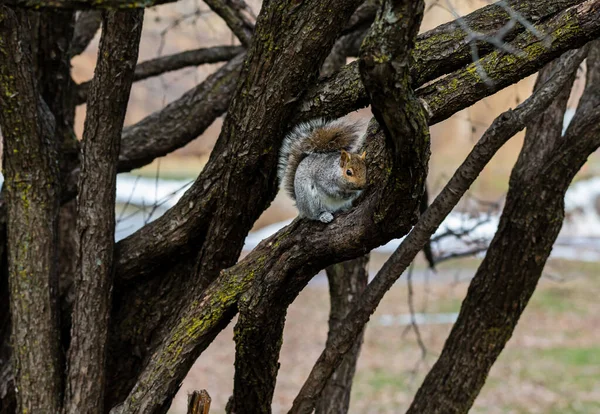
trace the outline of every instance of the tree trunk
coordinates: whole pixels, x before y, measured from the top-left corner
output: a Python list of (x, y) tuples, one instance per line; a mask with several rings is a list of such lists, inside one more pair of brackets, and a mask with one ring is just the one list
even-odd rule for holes
[(137, 58), (144, 14), (142, 10), (106, 12), (103, 18), (103, 28), (98, 55), (98, 62), (92, 82), (87, 116), (84, 128), (81, 167), (77, 205), (78, 218), (77, 222), (78, 242), (77, 267), (71, 341), (68, 356), (68, 367), (64, 413), (103, 412), (106, 376), (105, 372), (106, 352), (112, 299), (116, 177), (121, 135)]
[(57, 150), (54, 134), (55, 127), (53, 117), (45, 103), (40, 98), (32, 68), (33, 64), (29, 51), (28, 30), (24, 17), (20, 23), (16, 13), (4, 6), (0, 6), (0, 81), (3, 92), (0, 96), (0, 122), (4, 137), (4, 159), (3, 164), (8, 212), (8, 253), (10, 305), (12, 320), (12, 343), (17, 392), (17, 404), (20, 412), (59, 412), (62, 392), (58, 326), (57, 230), (60, 190)]
[[(331, 304), (328, 339), (332, 337), (333, 333), (340, 327), (352, 306), (366, 287), (368, 282), (368, 268), (369, 254), (359, 258), (330, 266), (326, 270), (328, 279)], [(351, 391), (355, 370), (363, 339), (364, 331), (357, 338), (354, 344), (345, 355), (342, 361), (330, 378), (322, 393), (321, 397), (317, 403), (315, 409), (316, 414), (342, 414), (348, 412)]]

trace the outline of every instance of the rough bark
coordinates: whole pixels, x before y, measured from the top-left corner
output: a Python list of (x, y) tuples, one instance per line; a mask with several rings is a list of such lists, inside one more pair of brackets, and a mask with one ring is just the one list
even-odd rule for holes
[[(197, 49), (166, 56), (164, 56), (139, 63), (135, 68), (134, 81), (138, 81), (187, 67), (211, 63), (216, 63), (230, 60), (244, 52), (244, 48), (240, 46), (217, 46), (215, 47)], [(77, 104), (83, 104), (87, 99), (88, 94), (91, 81), (87, 81), (80, 84), (77, 91)], [(225, 95), (223, 101), (229, 102), (227, 96), (232, 94), (226, 88), (220, 93)]]
[[(66, 53), (72, 34), (72, 12), (48, 10), (44, 12), (32, 12), (27, 15), (30, 19), (29, 31), (31, 35), (33, 58), (39, 92), (53, 114), (56, 122), (55, 138), (60, 148), (60, 173), (70, 172), (74, 165), (73, 160), (77, 160), (77, 145), (72, 129), (74, 115), (69, 62)], [(68, 299), (68, 291), (73, 279), (74, 251), (73, 239), (75, 216), (74, 202), (61, 207), (58, 229), (58, 272), (59, 286), (62, 353), (66, 352), (70, 322), (70, 303)], [(10, 360), (10, 324), (8, 310), (5, 323), (0, 334), (1, 347), (6, 352), (0, 358), (5, 361), (0, 376), (0, 399), (14, 399), (13, 369)], [(8, 290), (0, 292), (1, 297), (0, 302), (9, 303)], [(0, 214), (6, 219), (5, 205)], [(17, 408), (7, 409), (12, 412)], [(3, 245), (7, 239), (3, 237)]]
[[(456, 49), (460, 51), (465, 45), (462, 36), (448, 43), (442, 41), (445, 35), (438, 39), (443, 46), (439, 49), (427, 45), (435, 39), (438, 29), (425, 33), (419, 38), (415, 47), (415, 57), (421, 49), (423, 56), (415, 60), (411, 67), (411, 76), (414, 88), (423, 84), (427, 78), (420, 78), (420, 74), (432, 70), (439, 74), (448, 75), (416, 91), (417, 95), (429, 105), (430, 125), (443, 121), (453, 114), (539, 70), (545, 65), (568, 50), (580, 47), (598, 36), (600, 29), (600, 22), (598, 18), (600, 2), (593, 0), (579, 2), (558, 14), (547, 14), (542, 10), (555, 10), (552, 3), (537, 3), (541, 9), (536, 9), (545, 18), (535, 27), (552, 36), (554, 40), (550, 47), (545, 47), (545, 42), (538, 39), (533, 33), (521, 31), (519, 35), (508, 44), (525, 52), (522, 56), (508, 54), (502, 51), (496, 51), (487, 54), (482, 50), (480, 62), (489, 77), (495, 82), (494, 87), (488, 87), (478, 74), (470, 56), (457, 52), (455, 56), (452, 51)], [(337, 118), (357, 109), (368, 105), (368, 99), (360, 78), (357, 60), (345, 66), (338, 72), (309, 89), (304, 98), (302, 106), (294, 121), (320, 116)], [(453, 72), (454, 64), (446, 66), (445, 61), (454, 61), (459, 68)], [(440, 56), (448, 56), (445, 60), (437, 61)]]
[[(73, 130), (75, 114), (74, 91), (74, 83), (71, 78), (70, 71), (71, 66), (68, 52), (74, 29), (74, 12), (68, 11), (45, 10), (36, 14), (38, 25), (33, 28), (36, 41), (36, 62), (39, 91), (43, 99), (47, 104), (54, 117), (56, 125), (55, 136), (59, 150), (59, 166), (61, 177), (61, 184), (67, 182), (71, 171), (78, 166), (79, 144)], [(63, 298), (73, 280), (74, 274), (73, 270), (75, 259), (75, 253), (73, 241), (75, 230), (75, 210), (73, 204), (62, 207), (59, 217), (59, 257), (58, 261), (60, 294)], [(61, 196), (65, 190), (65, 186), (61, 185)], [(61, 308), (66, 310), (65, 305), (61, 299)], [(70, 325), (61, 323), (61, 327), (65, 325), (68, 331)], [(61, 312), (61, 316), (71, 317)], [(66, 337), (61, 341), (66, 344)]]
[[(298, 100), (307, 83), (314, 81), (318, 70), (339, 33), (360, 2), (335, 0), (323, 1), (309, 1), (291, 4), (282, 0), (264, 3), (256, 26), (255, 35), (221, 133), (208, 163), (199, 178), (184, 196), (185, 202), (170, 211), (182, 219), (192, 217), (201, 226), (179, 240), (199, 253), (194, 264), (195, 277), (182, 288), (187, 300), (186, 310), (173, 319), (175, 332), (180, 325), (184, 325), (199, 304), (198, 293), (218, 276), (221, 270), (234, 264), (240, 252), (246, 234), (276, 193), (276, 176), (277, 150)], [(173, 345), (167, 339), (158, 347), (123, 406), (124, 411), (152, 412), (168, 405), (181, 380), (198, 354), (199, 344), (187, 342), (194, 334), (179, 337), (177, 332), (175, 341), (184, 340), (185, 345)], [(162, 232), (165, 224), (171, 226), (171, 231), (186, 231), (191, 223), (183, 220), (175, 227), (163, 216), (152, 223), (156, 228), (145, 227), (145, 231)], [(238, 208), (241, 204), (247, 207), (242, 216)], [(122, 257), (126, 251), (119, 249), (118, 253)], [(172, 351), (177, 351), (177, 358), (172, 358)], [(200, 220), (196, 220), (196, 214), (201, 214)], [(289, 70), (292, 61), (294, 70)]]
[(290, 413), (309, 413), (327, 381), (347, 350), (351, 347), (384, 295), (407, 268), (435, 231), (457, 203), (500, 147), (510, 138), (524, 128), (526, 124), (548, 106), (572, 77), (572, 74), (585, 56), (585, 50), (566, 54), (560, 65), (546, 85), (512, 111), (508, 111), (500, 115), (482, 137), (456, 172), (394, 253), (366, 289), (343, 323), (344, 328), (336, 333), (318, 359), (295, 401)]
[[(563, 140), (560, 136), (562, 124), (557, 122), (543, 123), (545, 117), (527, 129), (526, 142), (511, 175), (509, 191), (497, 232), (470, 286), (457, 320), (445, 344), (442, 354), (427, 376), (407, 413), (467, 413), (485, 382), (489, 371), (509, 339), (536, 286), (563, 222), (564, 214), (564, 195), (573, 177), (600, 143), (599, 110), (582, 107), (580, 102), (578, 121), (589, 125), (580, 135), (566, 134)], [(597, 73), (600, 55), (597, 48), (593, 48), (588, 59), (588, 68)], [(548, 114), (564, 112), (566, 101), (565, 97), (555, 103)], [(597, 96), (597, 84), (589, 79), (585, 89), (596, 88), (593, 94)], [(576, 122), (571, 131), (580, 129)]]
[(80, 413), (103, 412), (106, 350), (111, 302), (115, 221), (115, 198), (117, 165), (121, 134), (129, 97), (142, 29), (143, 10), (107, 12), (103, 19), (103, 30), (100, 44), (98, 62), (92, 82), (90, 100), (84, 128), (81, 169), (77, 207), (78, 214), (77, 229), (78, 235), (77, 272), (70, 347), (68, 357), (68, 370), (64, 412), (73, 414)]
[(229, 401), (227, 408), (227, 413), (238, 414), (257, 414), (261, 413), (270, 414), (273, 394), (276, 382), (279, 365), (279, 354), (283, 340), (282, 336), (288, 307), (274, 306), (268, 309), (270, 323), (264, 323), (267, 310), (265, 306), (259, 306), (255, 309), (243, 303), (240, 307), (240, 314), (234, 332), (234, 339), (236, 343), (235, 371), (233, 396)]
[[(168, 315), (173, 315), (180, 304), (185, 302), (182, 298), (187, 274), (183, 269), (190, 265), (189, 248), (195, 244), (188, 238), (194, 234), (200, 242), (204, 240), (202, 223), (205, 217), (201, 213), (205, 208), (198, 208), (198, 202), (188, 197), (181, 204), (185, 209), (174, 209), (172, 218), (179, 217), (174, 223), (181, 223), (174, 226), (165, 226), (167, 220), (158, 227), (150, 230), (156, 222), (145, 228), (143, 237), (139, 238), (141, 233), (119, 244), (119, 252), (124, 253), (119, 261), (120, 275), (134, 278), (139, 275), (145, 275), (148, 282), (132, 284), (123, 295), (133, 295), (141, 299), (134, 303), (124, 300), (122, 305), (118, 306), (118, 319), (125, 322), (123, 326), (135, 326), (139, 329), (120, 333), (121, 343), (134, 344), (133, 352), (141, 358), (140, 365), (144, 365), (144, 350), (155, 348), (151, 343), (163, 334), (156, 333), (157, 327), (171, 326)], [(357, 246), (351, 243), (344, 249), (334, 249), (327, 242), (323, 243), (324, 248), (312, 256), (316, 252), (307, 252), (323, 267), (333, 263), (321, 257), (321, 253), (328, 252), (341, 255), (338, 260), (349, 259), (366, 252), (369, 246), (375, 247), (391, 238), (404, 234), (402, 228), (405, 216), (395, 216), (390, 221), (398, 225), (387, 228), (381, 227), (380, 232), (376, 237), (370, 232), (378, 226), (373, 227), (373, 220), (369, 219), (368, 224), (359, 218), (354, 222), (359, 224), (356, 229), (367, 229), (362, 240), (369, 240), (363, 245)], [(241, 293), (249, 287), (250, 282), (233, 291), (227, 289), (223, 290), (216, 287), (211, 294), (219, 296), (221, 291), (227, 291), (233, 295), (216, 308), (214, 315), (221, 315), (200, 330), (196, 337), (202, 337), (202, 343), (207, 344), (214, 333), (213, 329), (219, 329), (237, 309), (233, 305)], [(172, 243), (166, 243), (160, 248), (150, 241), (154, 235), (165, 231), (173, 235)], [(174, 269), (165, 273), (165, 269), (172, 265), (164, 263), (167, 257), (185, 264), (179, 265), (179, 270)], [(378, 223), (386, 217), (386, 213), (374, 214), (372, 209), (364, 211)], [(382, 155), (385, 151), (374, 142), (369, 153)], [(131, 355), (132, 349), (116, 345), (115, 350), (120, 354)], [(210, 205), (211, 197), (218, 197), (214, 194), (200, 198), (205, 207)], [(298, 232), (297, 236), (315, 237), (311, 228), (304, 232)], [(186, 232), (181, 224), (185, 216), (191, 231)], [(169, 280), (161, 281), (149, 275), (161, 276), (167, 274)], [(354, 233), (353, 229), (341, 226), (337, 230), (344, 229), (345, 234)], [(128, 362), (123, 358), (113, 364), (119, 366)], [(206, 182), (207, 191), (216, 187), (210, 183)], [(156, 298), (156, 292), (161, 292), (160, 298)], [(385, 183), (387, 175), (383, 174), (382, 179)], [(205, 315), (210, 315), (213, 311), (209, 309)], [(287, 272), (283, 272), (282, 279), (286, 278)], [(218, 150), (212, 154), (217, 158)], [(188, 322), (201, 319), (191, 318)], [(176, 246), (172, 252), (169, 246)], [(163, 247), (167, 249), (162, 257)], [(175, 302), (175, 306), (166, 305)], [(150, 251), (145, 249), (151, 245)], [(129, 356), (128, 361), (135, 358)], [(124, 263), (127, 267), (120, 268)], [(190, 212), (187, 207), (193, 207)], [(380, 189), (385, 192), (385, 188)]]
[(109, 10), (123, 9), (142, 8), (146, 8), (176, 1), (174, 0), (101, 0), (103, 1), (95, 0), (1, 0), (0, 4), (15, 7), (34, 9), (42, 9), (46, 8), (61, 9), (77, 9), (86, 10), (90, 9)]
[[(6, 244), (7, 236), (6, 209), (5, 196), (0, 199), (0, 210), (4, 210), (0, 217), (0, 250), (0, 324), (0, 414), (12, 414), (16, 412), (16, 396), (14, 392), (14, 380), (13, 361), (11, 357), (10, 335), (11, 329), (8, 276), (7, 248)], [(4, 189), (1, 194), (4, 195)]]
[[(334, 332), (340, 328), (351, 307), (358, 299), (368, 284), (368, 267), (369, 255), (360, 258), (330, 266), (326, 270), (329, 283), (329, 288), (331, 303), (331, 307), (329, 319), (329, 327), (328, 340), (332, 340)], [(357, 338), (327, 383), (315, 408), (315, 414), (343, 414), (348, 412), (351, 391), (357, 362), (363, 339), (364, 330)]]
[[(330, 305), (329, 324), (329, 337), (346, 315), (351, 303), (361, 294), (368, 281), (368, 266), (369, 254), (359, 258), (329, 266), (326, 270), (329, 286)], [(362, 343), (362, 334), (357, 340), (351, 351), (347, 354), (328, 384), (316, 408), (316, 414), (339, 413), (346, 413), (348, 410), (352, 385), (356, 364)], [(345, 65), (347, 57), (358, 42), (362, 42), (366, 34), (366, 30), (360, 30), (360, 26), (356, 30), (348, 33), (337, 40), (321, 69), (321, 76), (329, 76)], [(349, 23), (351, 27), (361, 25), (369, 26), (374, 19), (378, 6), (375, 1), (367, 1), (354, 13)]]
[(58, 167), (56, 163), (57, 147), (54, 137), (54, 120), (46, 104), (40, 98), (32, 68), (33, 62), (29, 50), (27, 19), (21, 14), (21, 24), (15, 12), (4, 6), (0, 6), (0, 108), (0, 123), (4, 140), (4, 157), (3, 164), (8, 214), (7, 237), (12, 334), (11, 338), (17, 393), (18, 412), (59, 412), (61, 403), (61, 372), (58, 325), (56, 254), (57, 224), (60, 188)]
[(91, 10), (93, 11), (85, 11), (80, 14), (76, 21), (73, 37), (69, 49), (69, 56), (73, 57), (83, 53), (95, 36), (101, 25), (102, 21), (102, 11)]

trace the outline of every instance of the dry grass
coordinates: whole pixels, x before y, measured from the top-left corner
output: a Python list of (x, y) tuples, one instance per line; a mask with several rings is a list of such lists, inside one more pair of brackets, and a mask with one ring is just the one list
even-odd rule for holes
[[(547, 268), (553, 277), (543, 279), (507, 347), (493, 368), (486, 384), (471, 412), (477, 413), (600, 413), (600, 321), (598, 265), (554, 260)], [(359, 362), (352, 397), (350, 413), (399, 413), (406, 409), (428, 369), (434, 362), (450, 329), (449, 325), (435, 325), (421, 326), (422, 335), (428, 350), (426, 361), (420, 363), (420, 352), (413, 333), (402, 326), (382, 326), (378, 319), (384, 314), (400, 315), (408, 312), (405, 280), (401, 279), (385, 298), (369, 325)], [(328, 297), (326, 283), (318, 277), (301, 294), (289, 311), (280, 361), (281, 367), (273, 405), (273, 413), (286, 412), (324, 344), (327, 330)], [(222, 413), (232, 390), (234, 350), (232, 324), (221, 334), (197, 362), (184, 383), (170, 413), (183, 413), (187, 391), (205, 387), (213, 398), (211, 413)], [(418, 264), (416, 271), (415, 295), (417, 310), (431, 312), (457, 312), (468, 287), (468, 279), (476, 270), (477, 260), (470, 259), (444, 264), (428, 285), (423, 282), (424, 268)], [(377, 267), (382, 258), (373, 259), (373, 266)]]

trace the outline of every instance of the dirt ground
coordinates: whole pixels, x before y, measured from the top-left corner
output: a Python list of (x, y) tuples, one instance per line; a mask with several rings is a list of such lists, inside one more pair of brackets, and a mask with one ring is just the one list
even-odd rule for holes
[[(552, 260), (547, 266), (545, 274), (508, 345), (493, 368), (485, 386), (472, 409), (471, 413), (600, 413), (600, 264)], [(400, 413), (405, 411), (427, 371), (435, 361), (451, 328), (449, 324), (427, 324), (419, 327), (427, 352), (424, 360), (411, 327), (383, 323), (382, 317), (403, 315), (409, 313), (406, 274), (388, 293), (368, 326), (357, 369), (352, 395), (350, 412), (367, 414)], [(281, 366), (273, 404), (273, 414), (286, 412), (323, 347), (326, 338), (329, 301), (326, 282), (322, 276), (317, 276), (289, 309), (280, 360)], [(199, 358), (183, 384), (169, 414), (184, 413), (187, 393), (195, 389), (207, 389), (212, 398), (211, 414), (222, 413), (232, 390), (234, 353), (233, 332), (234, 321)], [(457, 313), (478, 262), (475, 258), (442, 263), (436, 274), (429, 274), (421, 263), (416, 264), (414, 276), (414, 302), (417, 313)], [(384, 257), (373, 257), (371, 271), (376, 271)]]

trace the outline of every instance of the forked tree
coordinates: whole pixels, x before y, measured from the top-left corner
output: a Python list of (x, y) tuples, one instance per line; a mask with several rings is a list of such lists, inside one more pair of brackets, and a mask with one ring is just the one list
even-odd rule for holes
[[(563, 221), (564, 195), (575, 174), (600, 144), (600, 46), (593, 40), (600, 35), (600, 0), (509, 0), (489, 5), (428, 32), (418, 34), (424, 10), (423, 0), (265, 0), (256, 21), (249, 16), (242, 0), (204, 0), (227, 24), (242, 46), (201, 49), (137, 64), (144, 9), (165, 0), (0, 0), (0, 125), (3, 137), (3, 176), (0, 216), (0, 413), (165, 413), (189, 368), (237, 313), (234, 387), (227, 409), (231, 413), (270, 413), (286, 310), (317, 271), (327, 268), (331, 286), (332, 310), (327, 343), (289, 412), (346, 412), (355, 362), (365, 325), (379, 303), (497, 151), (512, 136), (527, 127), (524, 146), (513, 169), (499, 228), (470, 286), (458, 318), (439, 357), (416, 394), (409, 413), (464, 413), (469, 410), (535, 289)], [(355, 207), (328, 224), (297, 219), (237, 261), (247, 233), (275, 196), (277, 154), (284, 135), (295, 123), (318, 117), (336, 118), (369, 104), (373, 112), (366, 139), (369, 186)], [(225, 112), (224, 124), (206, 167), (178, 203), (159, 218), (120, 242), (114, 243), (115, 174), (138, 168), (189, 143)], [(531, 97), (495, 120), (429, 207), (421, 209), (429, 159), (429, 126), (538, 71), (537, 81)], [(220, 61), (228, 63), (167, 107), (124, 129), (123, 124), (132, 82), (187, 66)], [(70, 75), (70, 58), (82, 52), (102, 25), (97, 65), (92, 82), (76, 85)], [(409, 234), (368, 286), (364, 268), (369, 250)], [(567, 131), (561, 134), (566, 105), (578, 68), (586, 60), (586, 87)], [(86, 102), (88, 108), (81, 142), (73, 134), (75, 106)], [(347, 56), (359, 58), (345, 65)], [(348, 290), (356, 299), (348, 304)]]

